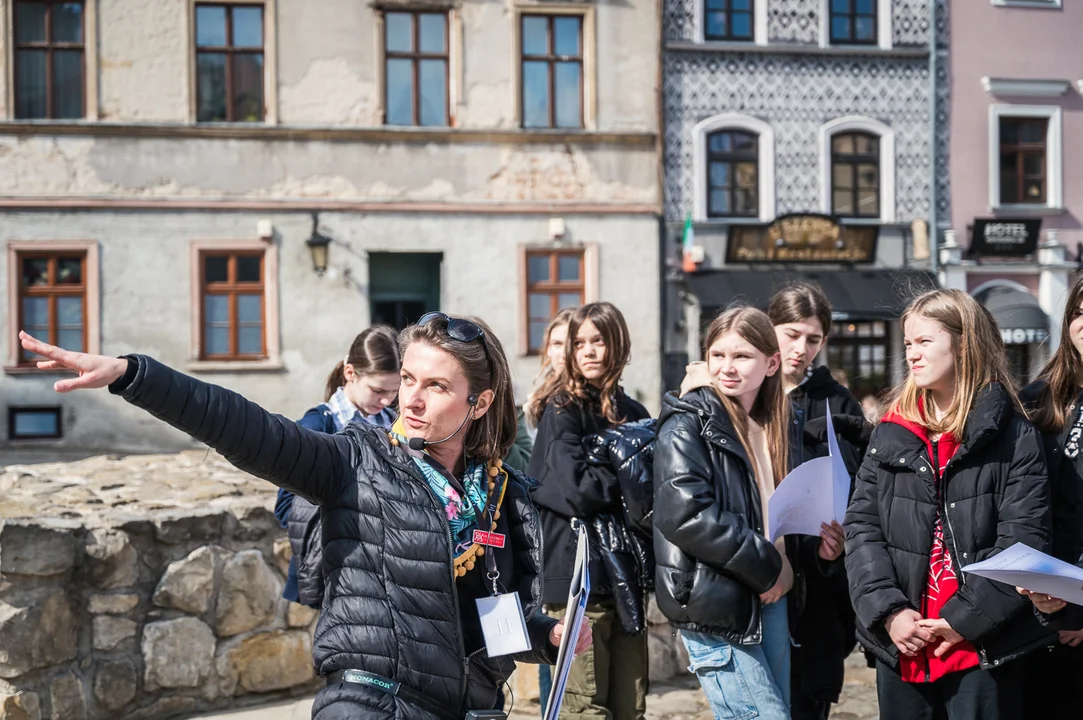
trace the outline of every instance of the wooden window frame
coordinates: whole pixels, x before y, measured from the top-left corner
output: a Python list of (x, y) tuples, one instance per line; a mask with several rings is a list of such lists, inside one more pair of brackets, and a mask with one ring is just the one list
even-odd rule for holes
[[(62, 370), (39, 370), (35, 363), (24, 360), (18, 338), (22, 323), (22, 276), (21, 259), (28, 257), (83, 255), (83, 315), (84, 351), (93, 354), (100, 354), (100, 273), (98, 243), (92, 240), (68, 241), (41, 240), (37, 241), (10, 241), (7, 246), (8, 327), (8, 351), (3, 371), (7, 374), (67, 374)], [(51, 332), (56, 331), (51, 321)]]
[[(267, 8), (260, 3), (213, 2), (200, 0), (194, 4), (193, 32), (192, 36), (195, 61), (195, 86), (196, 122), (262, 123), (266, 122), (268, 104), (266, 95), (267, 77), (267, 21), (266, 16)], [(238, 55), (260, 55), (262, 59), (260, 116), (256, 121), (238, 120), (235, 116), (233, 85), (234, 81), (234, 57)], [(204, 54), (224, 55), (226, 60), (225, 70), (226, 120), (202, 120), (198, 119), (199, 105), (199, 57)], [(233, 45), (233, 9), (249, 7), (259, 7), (261, 12), (261, 44), (258, 49), (254, 47), (241, 47)], [(224, 8), (226, 12), (225, 22), (226, 46), (206, 46), (202, 47), (198, 45), (198, 9), (202, 7)]]
[[(19, 120), (68, 120), (85, 119), (88, 114), (88, 64), (87, 60), (88, 28), (92, 23), (88, 21), (88, 3), (83, 0), (10, 0), (11, 11), (10, 22), (11, 65), (12, 69), (11, 76), (12, 95), (11, 116)], [(46, 55), (45, 69), (46, 75), (46, 112), (43, 118), (26, 118), (18, 116), (18, 58), (20, 50), (35, 50), (44, 51)], [(82, 114), (77, 118), (57, 118), (54, 99), (53, 55), (55, 51), (79, 51), (80, 55), (82, 96)], [(82, 43), (52, 42), (52, 23), (54, 6), (67, 2), (79, 3), (82, 7)], [(16, 41), (17, 31), (15, 23), (17, 5), (30, 2), (46, 5), (45, 26), (46, 39), (42, 42), (20, 43)]]
[[(383, 111), (382, 116), (385, 125), (391, 125), (387, 118), (388, 96), (391, 89), (387, 71), (388, 62), (395, 59), (411, 61), (411, 88), (412, 115), (410, 125), (392, 125), (398, 127), (446, 127), (451, 125), (452, 46), (452, 19), (450, 11), (405, 9), (384, 9), (382, 17), (381, 30), (382, 36), (380, 46), (382, 50), (381, 72), (384, 79), (382, 98)], [(443, 125), (421, 125), (420, 64), (422, 60), (443, 60), (445, 76)], [(410, 15), (411, 27), (412, 50), (408, 52), (387, 50), (387, 22), (386, 18), (388, 14)], [(444, 21), (444, 53), (421, 52), (420, 47), (420, 19), (421, 15), (432, 15), (442, 17)]]
[[(1008, 115), (999, 116), (999, 131), (998, 135), (1000, 163), (998, 165), (998, 172), (1002, 173), (1004, 159), (1006, 155), (1014, 155), (1016, 174), (1016, 199), (1007, 201), (1003, 192), (1003, 178), (1001, 174), (1000, 203), (1012, 205), (1031, 205), (1042, 206), (1047, 204), (1049, 185), (1049, 176), (1048, 157), (1050, 122), (1049, 118), (1035, 117), (1019, 117)], [(1026, 124), (1041, 124), (1043, 128), (1043, 140), (1039, 143), (1025, 143), (1021, 141), (1014, 144), (1008, 144), (1003, 140), (1005, 123), (1015, 123), (1020, 126)], [(1039, 199), (1033, 200), (1026, 198), (1024, 190), (1028, 179), (1024, 171), (1026, 157), (1040, 156), (1042, 168), (1040, 177), (1041, 194)]]
[[(721, 9), (714, 9), (707, 7), (712, 0), (703, 0), (702, 5), (703, 40), (710, 42), (756, 42), (757, 28), (757, 5), (768, 0), (749, 0), (749, 10), (733, 10), (733, 0), (715, 0), (723, 3), (725, 7)], [(725, 15), (727, 19), (726, 25), (727, 33), (720, 35), (716, 35), (708, 33), (708, 16), (716, 13)], [(747, 14), (749, 18), (749, 34), (745, 36), (739, 36), (732, 33), (734, 14)]]
[[(200, 291), (201, 309), (207, 296), (224, 296), (228, 298), (228, 328), (229, 352), (212, 356), (206, 352), (206, 322), (200, 322), (200, 343), (201, 351), (200, 360), (225, 362), (246, 361), (259, 361), (267, 359), (266, 348), (266, 288), (263, 280), (266, 272), (264, 254), (257, 251), (212, 250), (200, 252)], [(261, 348), (259, 353), (241, 353), (238, 348), (241, 323), (238, 318), (238, 295), (254, 295), (258, 293), (261, 298)], [(239, 258), (258, 258), (260, 281), (241, 281), (236, 278), (237, 266)], [(209, 282), (206, 278), (206, 260), (215, 257), (227, 259), (227, 280), (223, 282)]]
[[(189, 358), (185, 368), (192, 372), (238, 372), (283, 371), (284, 367), (281, 356), (279, 313), (278, 249), (275, 243), (257, 239), (192, 240), (189, 247), (191, 325)], [(221, 255), (263, 255), (262, 273), (263, 299), (263, 357), (243, 356), (238, 359), (227, 359), (217, 356), (206, 357), (202, 350), (204, 329), (203, 316), (203, 258), (204, 254)]]
[[(831, 214), (840, 217), (867, 219), (880, 218), (882, 213), (882, 196), (881, 137), (874, 133), (863, 130), (850, 130), (833, 134), (830, 140), (830, 192)], [(861, 190), (858, 179), (858, 166), (875, 164), (877, 171), (877, 183), (875, 188), (876, 206), (876, 213), (861, 213), (859, 199)], [(835, 180), (835, 168), (838, 164), (850, 166), (854, 185), (850, 189), (852, 212), (846, 213), (837, 210), (835, 200), (836, 191)], [(835, 141), (844, 137), (864, 137), (875, 141), (876, 151), (866, 154), (836, 152)]]
[[(759, 145), (761, 138), (757, 133), (742, 128), (720, 128), (705, 134), (706, 160), (706, 205), (708, 218), (739, 217), (757, 218), (760, 214), (760, 152)], [(712, 211), (710, 200), (713, 186), (710, 181), (710, 167), (713, 162), (724, 162), (730, 165), (730, 177), (729, 198), (731, 213), (716, 213)], [(754, 208), (745, 212), (736, 212), (737, 190), (735, 164), (750, 162), (756, 166), (756, 182), (754, 188)], [(753, 138), (756, 146), (750, 151), (733, 151), (726, 153), (712, 153), (710, 149), (711, 138), (720, 134), (743, 135)]]
[[(57, 440), (63, 438), (63, 415), (60, 406), (30, 406), (21, 405), (17, 406), (8, 406), (7, 420), (8, 424), (8, 440), (14, 442), (44, 440)], [(15, 417), (22, 412), (46, 413), (55, 414), (57, 430), (56, 434), (15, 435)]]
[[(526, 130), (579, 130), (587, 128), (586, 31), (587, 24), (586, 17), (581, 13), (556, 13), (544, 11), (521, 13), (518, 17), (518, 76), (519, 80), (518, 109), (519, 125)], [(576, 62), (579, 66), (579, 125), (574, 127), (561, 127), (556, 124), (556, 66), (558, 62)], [(525, 126), (525, 97), (524, 64), (528, 62), (546, 62), (549, 96), (547, 125), (532, 127)], [(553, 52), (555, 20), (576, 17), (579, 21), (579, 55), (557, 55)], [(546, 55), (528, 55), (523, 48), (524, 24), (528, 17), (542, 17), (547, 20), (546, 43)]]
[[(827, 26), (830, 45), (842, 45), (875, 46), (879, 44), (880, 30), (879, 4), (878, 0), (871, 0), (872, 4), (871, 18), (873, 23), (873, 31), (870, 39), (856, 39), (856, 21), (860, 18), (869, 18), (870, 14), (857, 12), (856, 0), (848, 0), (850, 7), (849, 12), (836, 12), (833, 8), (834, 0), (828, 0), (827, 11)], [(846, 38), (836, 38), (834, 31), (834, 18), (846, 16), (850, 22), (850, 35)]]
[[(552, 316), (556, 295), (561, 292), (574, 292), (580, 288), (582, 304), (598, 301), (598, 248), (596, 244), (585, 244), (572, 246), (536, 245), (520, 245), (519, 258), (519, 279), (521, 311), (520, 316), (521, 324), (519, 336), (519, 355), (526, 357), (537, 357), (540, 349), (530, 347), (529, 327), (531, 322), (529, 303), (529, 297), (532, 292), (550, 293), (550, 311)], [(577, 255), (581, 256), (580, 273), (580, 282), (576, 284), (551, 282), (531, 285), (528, 281), (528, 265), (530, 256), (542, 255), (557, 256), (562, 255)], [(550, 267), (551, 277), (555, 276), (552, 258)]]

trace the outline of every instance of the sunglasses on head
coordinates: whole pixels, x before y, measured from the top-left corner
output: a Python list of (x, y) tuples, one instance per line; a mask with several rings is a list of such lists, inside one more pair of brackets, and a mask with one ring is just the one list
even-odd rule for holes
[(422, 316), (418, 321), (419, 326), (425, 325), (435, 320), (442, 320), (447, 322), (446, 330), (449, 337), (459, 342), (470, 343), (480, 339), (482, 348), (488, 365), (492, 374), (492, 363), (487, 346), (484, 340), (485, 333), (483, 329), (475, 323), (467, 319), (455, 318), (441, 312), (430, 312)]

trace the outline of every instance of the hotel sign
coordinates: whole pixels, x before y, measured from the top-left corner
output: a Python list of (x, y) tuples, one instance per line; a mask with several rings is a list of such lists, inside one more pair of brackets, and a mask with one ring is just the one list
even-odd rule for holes
[(843, 226), (830, 216), (815, 214), (792, 214), (782, 216), (766, 226), (733, 226), (730, 230), (726, 256), (726, 263), (871, 263), (875, 261), (878, 226)]
[(981, 256), (1024, 256), (1036, 252), (1041, 226), (1041, 218), (1004, 218), (988, 219), (976, 218), (973, 224), (972, 237), (969, 254)]

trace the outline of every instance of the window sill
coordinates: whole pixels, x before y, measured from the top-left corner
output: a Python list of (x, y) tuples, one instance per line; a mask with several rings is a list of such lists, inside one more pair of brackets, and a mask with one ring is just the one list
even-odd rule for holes
[(927, 46), (919, 46), (895, 48), (883, 48), (877, 45), (851, 45), (821, 46), (817, 44), (777, 43), (763, 45), (743, 42), (698, 42), (682, 40), (665, 42), (665, 50), (681, 52), (719, 52), (818, 55), (841, 55), (846, 56), (861, 55), (906, 58), (923, 58), (928, 56), (929, 50)]
[(1061, 0), (1050, 0), (1046, 1), (1040, 0), (992, 0), (993, 6), (1003, 7), (1033, 9), (1062, 10), (1062, 5)]
[(991, 212), (999, 216), (1008, 215), (1033, 216), (1058, 216), (1066, 213), (1066, 209), (1062, 207), (1055, 207), (1036, 205), (1002, 205), (989, 208)]
[(214, 360), (189, 360), (184, 367), (186, 371), (198, 373), (252, 373), (265, 372), (270, 373), (283, 372), (287, 369), (280, 359), (268, 359), (264, 360), (242, 360), (236, 361)]
[(75, 375), (72, 371), (60, 369), (54, 369), (44, 370), (32, 365), (7, 365), (2, 368), (5, 375), (24, 375), (47, 376)]

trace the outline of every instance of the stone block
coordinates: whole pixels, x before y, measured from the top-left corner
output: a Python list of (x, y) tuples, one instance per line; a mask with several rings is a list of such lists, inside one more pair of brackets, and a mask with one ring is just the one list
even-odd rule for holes
[(647, 612), (647, 623), (652, 626), (664, 625), (668, 625), (668, 620), (658, 607), (655, 595), (652, 592), (649, 597)]
[(69, 598), (62, 588), (53, 587), (40, 589), (7, 598), (0, 605), (0, 678), (14, 678), (30, 670), (75, 660), (78, 647), (79, 623)]
[(167, 514), (154, 521), (156, 540), (166, 544), (177, 544), (194, 540), (219, 543), (227, 514), (224, 510), (190, 510)]
[(138, 683), (138, 677), (135, 665), (130, 658), (123, 658), (116, 660), (107, 660), (99, 663), (94, 679), (94, 695), (98, 703), (104, 708), (110, 711), (115, 711), (125, 706), (133, 700), (136, 694)]
[(667, 681), (679, 673), (675, 650), (672, 643), (677, 642), (669, 633), (648, 632), (648, 660), (649, 674), (651, 682)]
[(135, 651), (134, 642), (138, 629), (137, 623), (128, 619), (109, 616), (98, 616), (93, 619), (93, 645), (95, 650), (106, 652), (123, 651)]
[(132, 593), (124, 594), (95, 594), (90, 596), (88, 603), (88, 611), (92, 614), (122, 615), (130, 612), (138, 606), (140, 599), (139, 595)]
[(161, 699), (149, 706), (126, 713), (125, 720), (160, 720), (161, 718), (172, 717), (182, 714), (186, 716), (196, 709), (197, 700), (189, 697), (171, 697)]
[(217, 668), (223, 692), (227, 696), (245, 692), (267, 692), (289, 688), (308, 682), (314, 678), (311, 639), (306, 631), (275, 631), (250, 636), (222, 650), (217, 657)]
[(31, 692), (21, 692), (10, 695), (0, 695), (0, 720), (41, 720), (40, 699), (37, 693)]
[(280, 538), (274, 541), (273, 548), (274, 558), (276, 567), (283, 577), (288, 577), (288, 570), (292, 555), (292, 549), (287, 538)]
[(76, 558), (76, 539), (65, 527), (45, 522), (8, 520), (0, 523), (0, 572), (36, 576), (50, 576), (66, 572), (74, 566)]
[(525, 702), (540, 702), (539, 670), (537, 665), (517, 663), (515, 672), (511, 676), (510, 681), (514, 697)]
[(137, 553), (127, 533), (114, 529), (97, 529), (88, 534), (86, 549), (91, 583), (98, 589), (104, 590), (134, 586), (138, 579), (138, 560)]
[(142, 652), (145, 668), (145, 683), (149, 691), (161, 688), (194, 688), (202, 684), (214, 670), (216, 639), (210, 628), (197, 618), (186, 617), (173, 620), (151, 623), (145, 626), (142, 641)]
[(211, 547), (201, 547), (191, 553), (187, 558), (171, 563), (163, 574), (153, 596), (153, 602), (156, 606), (176, 609), (193, 614), (201, 615), (207, 612), (214, 592), (215, 577), (221, 564), (221, 552), (219, 548)]
[(287, 610), (287, 625), (291, 628), (305, 628), (309, 627), (319, 614), (317, 610), (297, 603), (289, 602)]
[(265, 538), (280, 535), (283, 531), (273, 513), (265, 507), (257, 506), (249, 506), (237, 510), (237, 516), (238, 524), (233, 533), (233, 540), (241, 542), (252, 542), (259, 541)]
[(53, 679), (50, 685), (51, 710), (53, 720), (86, 720), (87, 714), (87, 708), (85, 692), (82, 680), (74, 674), (66, 674)]
[(271, 623), (274, 619), (277, 601), (281, 593), (281, 583), (271, 569), (264, 561), (262, 553), (256, 549), (238, 553), (225, 562), (217, 602), (217, 629), (219, 637), (229, 637), (252, 630)]

